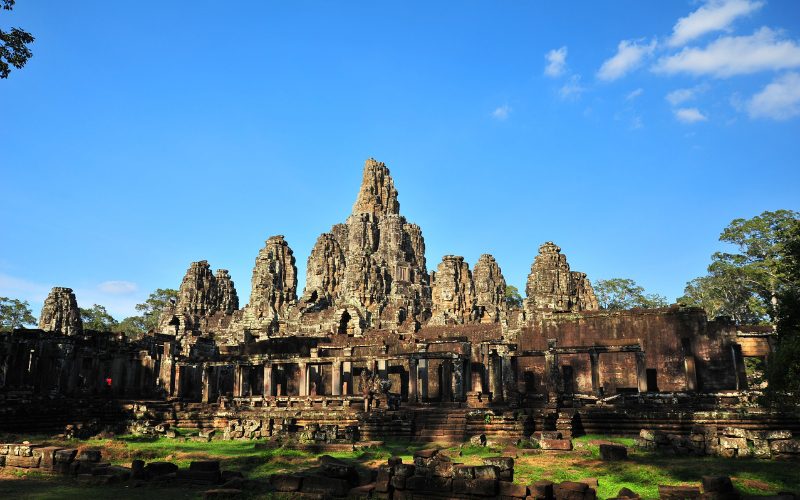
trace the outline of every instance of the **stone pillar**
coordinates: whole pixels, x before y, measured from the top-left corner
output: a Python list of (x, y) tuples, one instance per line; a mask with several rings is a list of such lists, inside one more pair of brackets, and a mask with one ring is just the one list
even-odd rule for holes
[(464, 360), (460, 358), (452, 360), (453, 369), (452, 370), (452, 381), (453, 401), (462, 401), (466, 400), (464, 378)]
[(298, 379), (299, 395), (302, 396), (308, 396), (308, 368), (307, 363), (303, 362), (298, 363), (299, 371), (299, 381)]
[(560, 385), (560, 373), (558, 363), (558, 355), (552, 350), (545, 352), (545, 383), (548, 394), (548, 399), (552, 401), (557, 398), (561, 390)]
[(342, 369), (343, 395), (353, 395), (353, 389), (352, 362), (348, 359), (352, 357), (352, 348), (348, 347), (341, 350), (345, 359), (342, 363)]
[(594, 350), (590, 350), (589, 352), (591, 368), (591, 375), (592, 391), (595, 396), (600, 397), (601, 395), (600, 379), (599, 366), (599, 353)]
[(273, 385), (272, 381), (273, 375), (273, 367), (272, 363), (264, 363), (263, 370), (263, 384), (262, 397), (273, 397)]
[(500, 359), (501, 360), (502, 380), (503, 399), (507, 402), (515, 401), (517, 399), (516, 394), (519, 392), (516, 386), (516, 379), (514, 367), (512, 363), (512, 358), (507, 351), (505, 352)]
[(388, 378), (387, 365), (387, 359), (379, 359), (376, 361), (377, 367), (377, 371), (378, 375), (381, 380)]
[(503, 397), (502, 380), (502, 369), (498, 366), (499, 362), (499, 357), (490, 353), (489, 356), (489, 387), (492, 394), (492, 398), (494, 402), (500, 402), (504, 401)]
[(211, 390), (210, 385), (210, 367), (204, 364), (202, 365), (201, 380), (202, 389), (201, 398), (201, 403), (209, 403), (210, 399), (210, 394)]
[(429, 388), (428, 373), (428, 359), (420, 359), (418, 364), (419, 370), (418, 375), (420, 386), (419, 396), (421, 401), (427, 401), (428, 399)]
[(418, 400), (418, 360), (412, 357), (408, 359), (409, 374), (408, 383), (408, 399), (409, 403), (416, 403)]
[(241, 364), (236, 364), (234, 367), (234, 376), (233, 393), (233, 397), (241, 397), (243, 393), (243, 370)]
[(684, 361), (686, 380), (686, 390), (692, 392), (696, 391), (697, 389), (696, 361), (693, 352), (690, 339), (683, 339), (682, 344), (684, 351)]
[(647, 380), (646, 361), (645, 354), (642, 350), (635, 353), (636, 361), (637, 373), (638, 389), (640, 393), (647, 392)]
[(337, 359), (332, 363), (331, 374), (331, 380), (332, 390), (331, 394), (335, 396), (341, 395), (342, 383), (342, 363)]
[(182, 388), (183, 382), (182, 377), (185, 367), (176, 364), (175, 369), (174, 367), (175, 372), (174, 379), (174, 396), (178, 398), (183, 397), (183, 392)]

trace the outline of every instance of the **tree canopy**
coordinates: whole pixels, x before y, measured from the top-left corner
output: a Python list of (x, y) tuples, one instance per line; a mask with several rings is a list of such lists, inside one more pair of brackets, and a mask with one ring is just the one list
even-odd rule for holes
[(95, 304), (89, 309), (80, 308), (81, 318), (83, 323), (84, 329), (106, 332), (114, 330), (118, 323), (107, 311), (105, 307), (97, 304)]
[[(4, 79), (8, 77), (12, 66), (18, 69), (22, 68), (32, 56), (32, 52), (28, 46), (34, 42), (34, 37), (29, 33), (19, 28), (12, 28), (8, 31), (0, 30), (0, 78)], [(15, 4), (15, 0), (0, 0), (2, 6), (2, 10), (12, 10)]]
[(791, 281), (788, 272), (782, 262), (791, 227), (800, 219), (800, 214), (786, 209), (772, 212), (768, 211), (750, 219), (734, 219), (721, 233), (719, 240), (734, 246), (738, 252), (717, 252), (712, 255), (712, 261), (708, 268), (708, 274), (688, 282), (683, 295), (678, 301), (684, 304), (703, 307), (711, 318), (727, 316), (742, 324), (758, 324), (777, 320), (781, 290)]
[(144, 326), (144, 331), (154, 330), (158, 325), (159, 316), (162, 310), (172, 302), (176, 301), (178, 296), (178, 291), (174, 289), (158, 289), (150, 294), (144, 303), (136, 305), (136, 310), (142, 313), (141, 316)]
[(22, 326), (35, 324), (36, 320), (31, 311), (27, 301), (22, 301), (5, 297), (0, 297), (0, 331), (9, 332)]
[(512, 309), (517, 308), (521, 308), (523, 303), (523, 299), (517, 287), (512, 285), (507, 285), (505, 291), (505, 301), (508, 308)]
[(636, 284), (635, 280), (624, 278), (613, 278), (606, 280), (598, 280), (593, 284), (593, 288), (601, 309), (608, 310), (625, 310), (635, 308), (651, 308), (666, 307), (668, 304), (666, 297), (656, 294), (646, 294), (644, 288)]

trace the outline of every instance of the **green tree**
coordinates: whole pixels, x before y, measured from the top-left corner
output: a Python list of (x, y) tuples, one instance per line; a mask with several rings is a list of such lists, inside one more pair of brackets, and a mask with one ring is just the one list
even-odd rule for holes
[(738, 252), (717, 252), (712, 255), (712, 262), (708, 268), (708, 275), (691, 281), (687, 284), (684, 296), (679, 299), (681, 303), (703, 307), (710, 317), (728, 316), (740, 323), (762, 323), (771, 318), (774, 322), (778, 313), (781, 289), (787, 284), (787, 272), (782, 264), (783, 246), (790, 227), (797, 222), (800, 214), (786, 209), (772, 212), (768, 211), (750, 219), (735, 219), (721, 232), (720, 241), (736, 246)]
[(159, 317), (164, 308), (168, 306), (171, 302), (177, 301), (178, 295), (178, 291), (174, 289), (158, 289), (150, 294), (147, 300), (143, 303), (136, 305), (136, 310), (141, 312), (143, 321), (146, 331), (157, 329)]
[(513, 309), (517, 309), (522, 307), (523, 302), (523, 298), (519, 292), (518, 288), (512, 285), (507, 285), (505, 291), (505, 301), (508, 308)]
[(83, 323), (84, 329), (105, 332), (115, 331), (118, 323), (107, 311), (105, 307), (97, 304), (94, 304), (91, 308), (85, 309), (80, 307), (81, 318)]
[(119, 322), (114, 328), (115, 332), (123, 333), (127, 337), (133, 339), (140, 339), (147, 331), (147, 330), (143, 316), (130, 316)]
[(21, 301), (17, 299), (12, 299), (5, 297), (0, 297), (0, 331), (9, 332), (16, 328), (19, 328), (25, 325), (31, 325), (36, 323), (36, 319), (33, 316), (27, 301)]
[(767, 371), (768, 386), (766, 391), (767, 401), (777, 405), (797, 409), (800, 405), (800, 220), (794, 220), (778, 231), (779, 238), (777, 244), (779, 256), (777, 270), (781, 285), (777, 291), (776, 323), (777, 343), (775, 351), (768, 360)]
[(656, 294), (646, 294), (644, 288), (636, 284), (635, 280), (624, 278), (614, 278), (606, 280), (598, 280), (593, 284), (593, 288), (601, 309), (610, 310), (626, 310), (634, 308), (654, 308), (665, 307), (669, 305), (666, 297)]
[[(11, 66), (19, 69), (23, 67), (32, 55), (32, 53), (28, 46), (34, 42), (34, 38), (30, 33), (18, 28), (12, 28), (8, 31), (0, 30), (0, 78), (6, 79), (9, 75)], [(12, 10), (16, 0), (0, 0), (3, 10)]]

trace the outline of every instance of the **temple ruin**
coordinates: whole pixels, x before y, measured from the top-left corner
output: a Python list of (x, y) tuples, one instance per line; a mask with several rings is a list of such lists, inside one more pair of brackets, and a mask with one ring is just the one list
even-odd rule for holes
[(533, 256), (522, 308), (509, 307), (505, 299), (506, 281), (500, 265), (492, 255), (482, 254), (472, 269), (462, 256), (447, 255), (429, 271), (422, 229), (401, 215), (397, 189), (386, 165), (369, 158), (351, 215), (318, 238), (308, 258), (306, 284), (299, 290), (295, 253), (283, 236), (270, 236), (255, 257), (250, 298), (242, 306), (230, 273), (202, 261), (191, 263), (180, 286), (178, 300), (162, 311), (157, 330), (138, 340), (84, 329), (73, 290), (56, 286), (45, 301), (38, 329), (21, 329), (0, 339), (0, 425), (5, 429), (41, 430), (82, 422), (155, 421), (190, 427), (221, 429), (228, 438), (255, 438), (286, 434), (330, 442), (380, 436), (433, 441), (464, 441), (476, 435), (519, 439), (536, 431), (637, 433), (645, 426), (683, 434), (698, 423), (744, 422), (752, 428), (800, 429), (793, 418), (746, 410), (751, 404), (744, 367), (744, 357), (768, 354), (771, 332), (747, 330), (726, 320), (709, 321), (703, 310), (675, 305), (664, 309), (601, 311), (587, 275), (572, 270), (557, 244), (545, 241)]

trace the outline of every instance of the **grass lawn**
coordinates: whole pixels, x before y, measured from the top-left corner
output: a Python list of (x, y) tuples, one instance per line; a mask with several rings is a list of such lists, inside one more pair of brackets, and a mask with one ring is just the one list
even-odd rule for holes
[[(661, 484), (678, 485), (698, 485), (702, 475), (717, 474), (730, 475), (741, 493), (764, 494), (800, 490), (800, 464), (749, 459), (732, 459), (666, 456), (630, 450), (628, 461), (608, 463), (599, 460), (599, 443), (614, 442), (630, 446), (633, 439), (590, 435), (574, 439), (575, 451), (567, 453), (547, 453), (536, 450), (516, 449), (515, 482), (527, 484), (543, 478), (554, 481), (575, 480), (594, 477), (599, 480), (599, 498), (615, 497), (620, 488), (627, 487), (647, 498), (657, 498), (657, 486)], [(75, 447), (99, 447), (104, 449), (104, 459), (120, 465), (129, 465), (134, 458), (149, 461), (171, 461), (185, 468), (192, 460), (219, 459), (224, 470), (239, 470), (249, 479), (263, 479), (276, 472), (290, 472), (314, 468), (319, 454), (287, 448), (268, 448), (260, 441), (229, 441), (215, 440), (209, 443), (160, 438), (120, 436), (112, 440), (67, 441), (38, 436), (0, 436), (0, 442), (19, 442), (26, 439), (32, 442)], [(69, 477), (50, 476), (36, 472), (15, 472), (0, 474), (0, 498), (74, 499), (101, 498), (125, 499), (152, 496), (159, 499), (198, 498), (202, 489), (146, 486), (135, 488), (130, 485), (86, 486)], [(383, 463), (392, 455), (401, 456), (405, 462), (410, 462), (414, 451), (433, 445), (426, 443), (387, 443), (380, 447), (363, 450), (326, 453), (335, 457), (351, 461), (365, 470)], [(451, 446), (443, 448), (455, 461), (470, 464), (481, 464), (481, 457), (507, 454), (509, 450), (464, 446)]]

